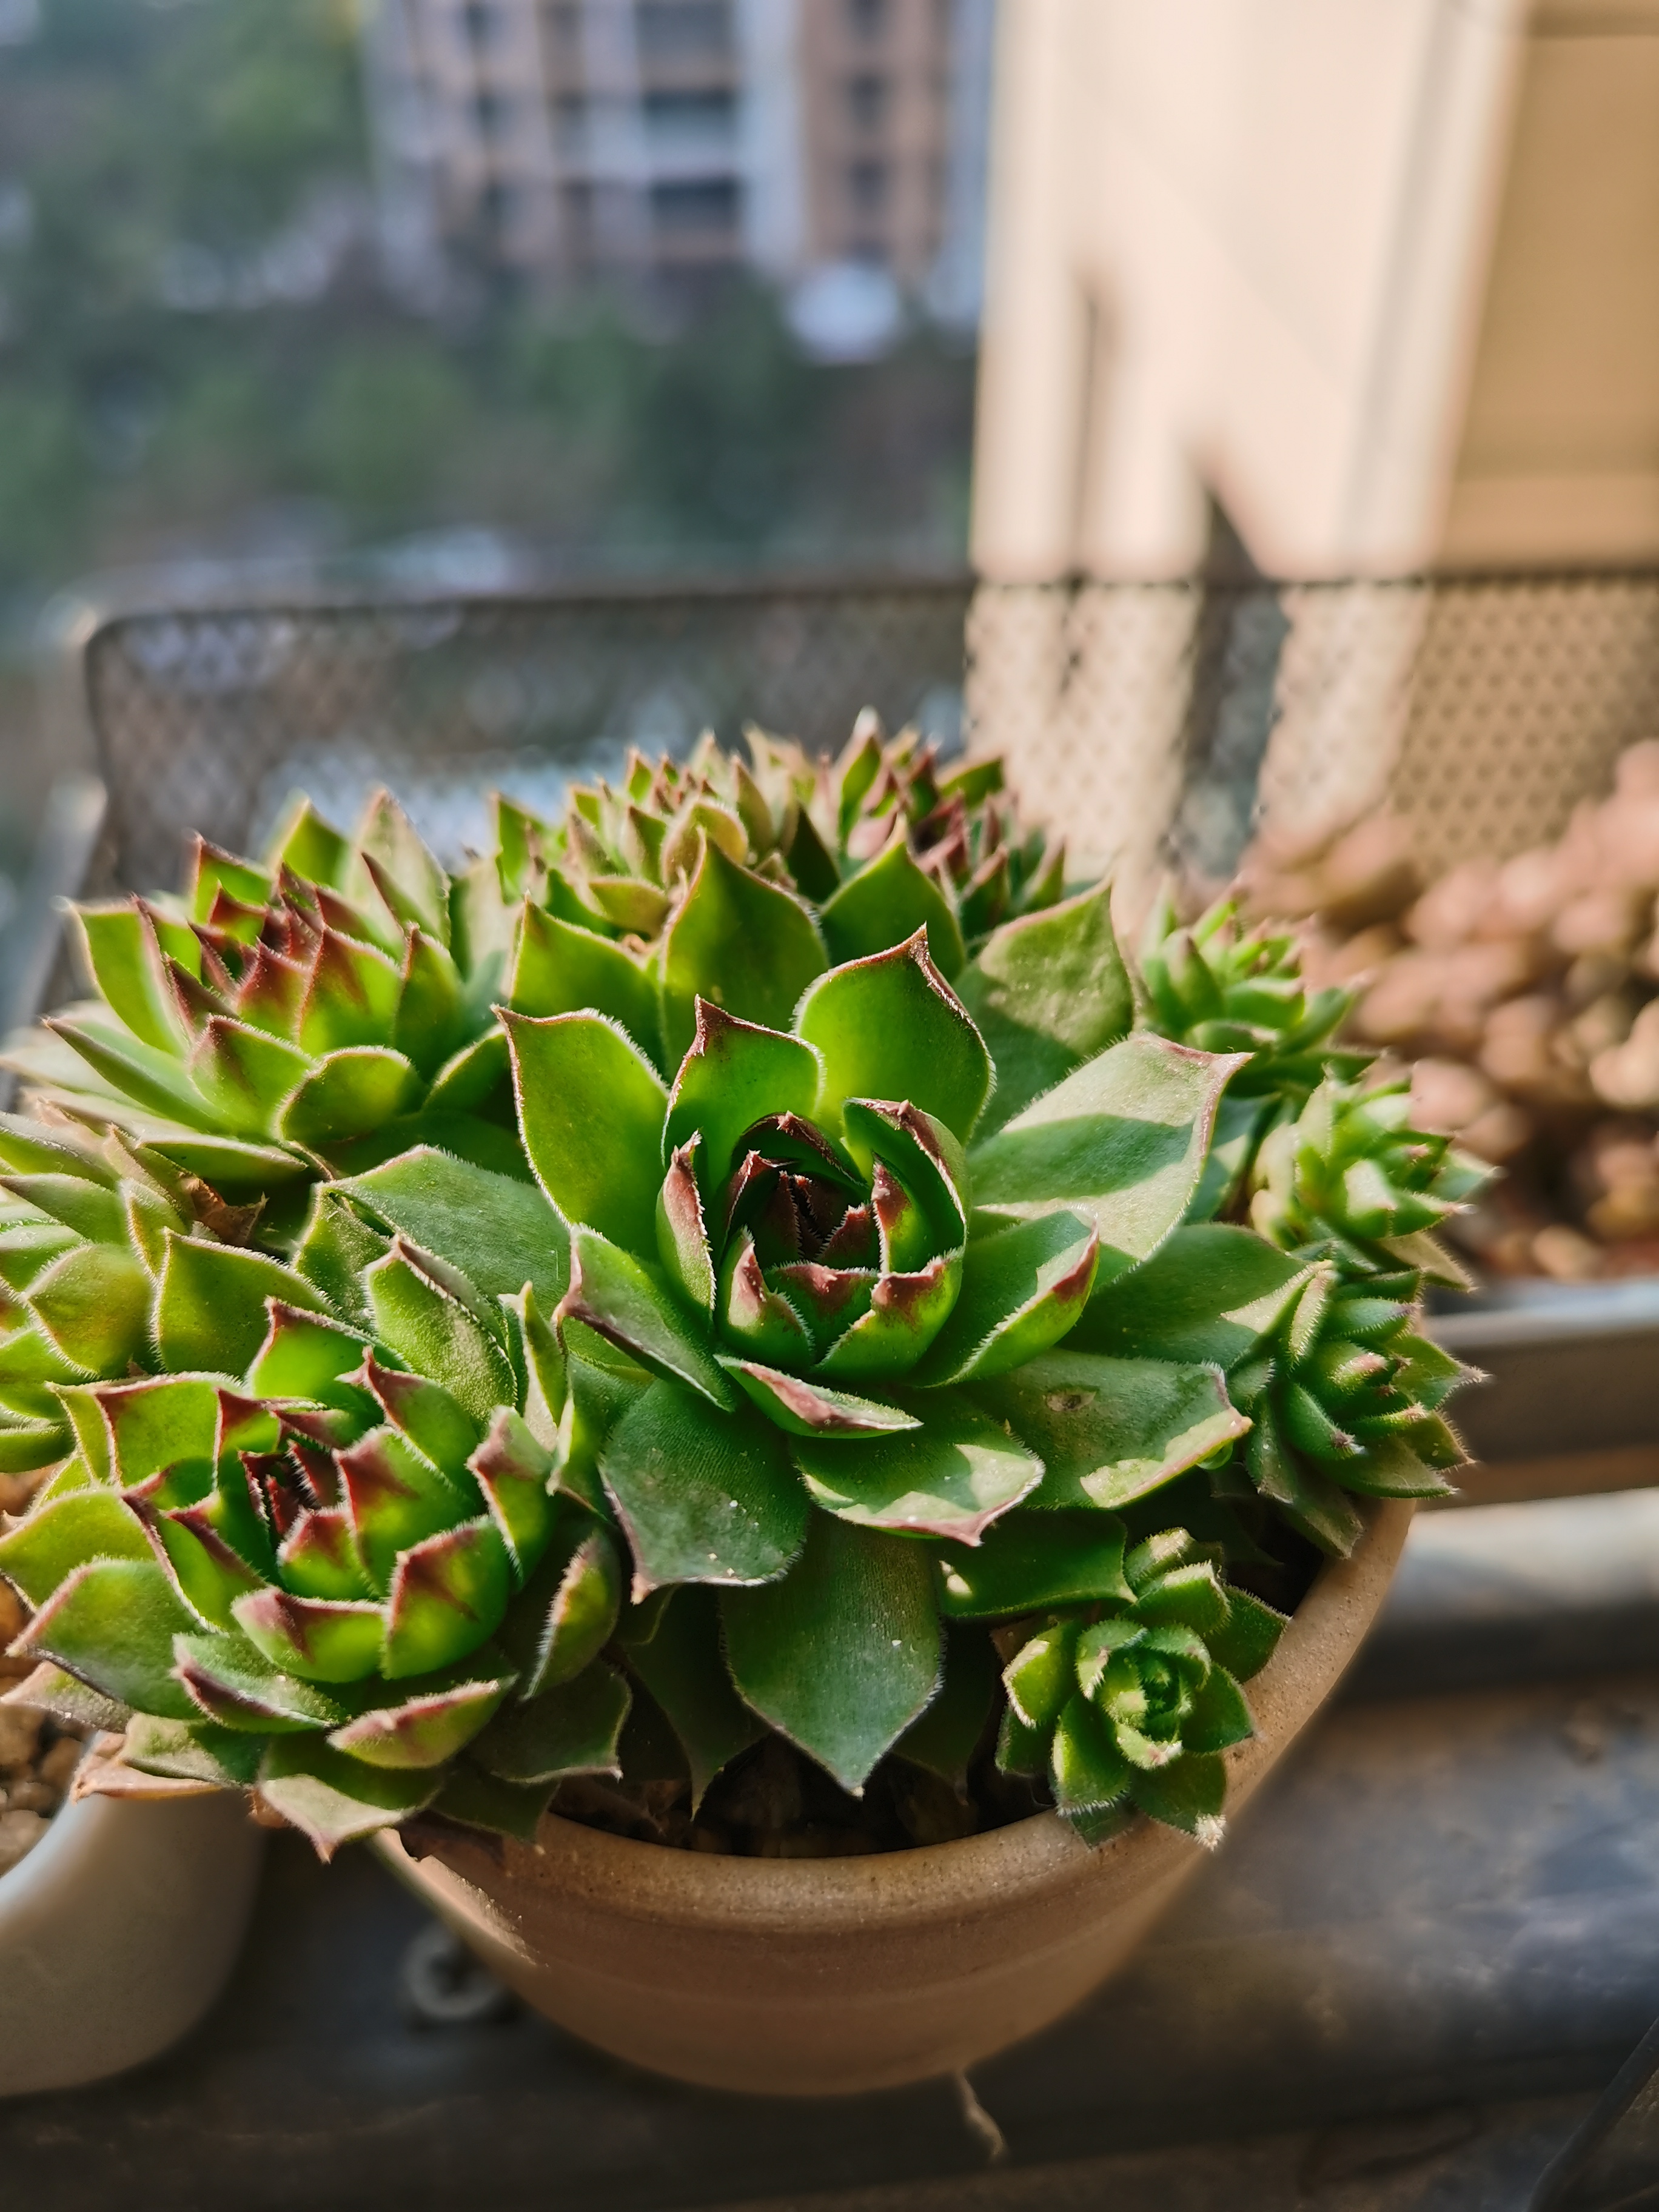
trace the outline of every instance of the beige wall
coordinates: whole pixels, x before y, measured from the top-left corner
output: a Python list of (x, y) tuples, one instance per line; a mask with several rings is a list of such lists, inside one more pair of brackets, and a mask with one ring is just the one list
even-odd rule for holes
[(1553, 2), (1535, 18), (1520, 90), (1498, 228), (1486, 286), (1477, 356), (1445, 524), (1441, 556), (1454, 564), (1556, 559), (1638, 560), (1659, 556), (1659, 5), (1651, 0)]
[(1659, 0), (1003, 0), (974, 528), (975, 559), (993, 576), (1180, 574), (1202, 553), (1206, 489), (1217, 492), (1263, 568), (1287, 574), (1389, 574), (1439, 563), (1659, 555)]

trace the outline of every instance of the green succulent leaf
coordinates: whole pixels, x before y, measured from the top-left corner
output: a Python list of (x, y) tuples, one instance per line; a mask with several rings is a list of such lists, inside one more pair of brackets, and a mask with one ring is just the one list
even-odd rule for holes
[(164, 1473), (170, 1480), (166, 1492), (146, 1491), (163, 1505), (197, 1502), (210, 1484), (221, 1414), (221, 1389), (210, 1376), (174, 1375), (98, 1386), (87, 1395), (98, 1409), (108, 1441), (111, 1477), (129, 1491)]
[(251, 1789), (256, 1781), (264, 1747), (258, 1739), (206, 1722), (182, 1723), (138, 1713), (126, 1725), (121, 1762), (142, 1772), (205, 1783), (222, 1789)]
[(695, 1037), (678, 1070), (668, 1103), (662, 1146), (664, 1159), (701, 1132), (702, 1141), (695, 1161), (704, 1199), (713, 1203), (736, 1164), (738, 1142), (762, 1117), (787, 1114), (810, 1119), (817, 1102), (823, 1072), (816, 1052), (799, 1038), (736, 1018), (701, 998), (696, 1001)]
[(1286, 1618), (1247, 1591), (1231, 1587), (1227, 1591), (1229, 1610), (1226, 1622), (1206, 1638), (1213, 1662), (1237, 1681), (1249, 1680), (1268, 1663), (1288, 1623)]
[(396, 799), (381, 789), (372, 799), (356, 838), (362, 861), (400, 930), (413, 924), (447, 948), (450, 939), (449, 884), (447, 877)]
[(283, 1104), (275, 1121), (276, 1131), (285, 1140), (319, 1151), (374, 1131), (413, 1106), (423, 1089), (416, 1067), (401, 1053), (383, 1045), (365, 1045), (336, 1050), (318, 1060)]
[(379, 1606), (366, 1601), (303, 1597), (269, 1585), (238, 1598), (230, 1608), (235, 1626), (271, 1667), (309, 1683), (340, 1684), (359, 1681), (374, 1673), (380, 1660), (384, 1622)]
[(1258, 1408), (1247, 1443), (1247, 1464), (1250, 1480), (1261, 1494), (1279, 1508), (1287, 1519), (1329, 1554), (1345, 1557), (1351, 1553), (1364, 1531), (1364, 1522), (1353, 1500), (1325, 1476), (1303, 1465), (1286, 1445), (1270, 1414)]
[(1116, 1734), (1090, 1702), (1079, 1692), (1073, 1693), (1055, 1723), (1050, 1753), (1050, 1770), (1056, 1805), (1063, 1814), (1087, 1813), (1112, 1805), (1129, 1790), (1136, 1771), (1120, 1747)]
[(824, 1072), (816, 1118), (835, 1130), (843, 1103), (851, 1098), (910, 1102), (963, 1139), (972, 1130), (994, 1081), (991, 1060), (978, 1031), (928, 955), (925, 932), (920, 930), (901, 946), (836, 968), (816, 981), (803, 1000), (794, 1023), (799, 1034), (820, 1052)]
[(1215, 1367), (1155, 1359), (1117, 1359), (1073, 1351), (1070, 1343), (975, 1389), (972, 1395), (994, 1419), (1006, 1422), (1045, 1462), (1045, 1479), (1030, 1502), (1035, 1508), (1091, 1506), (1114, 1511), (1152, 1492), (1246, 1433), (1250, 1423), (1231, 1404), (1222, 1376)]
[(514, 1680), (510, 1674), (489, 1673), (416, 1694), (399, 1703), (370, 1708), (331, 1732), (328, 1739), (333, 1747), (374, 1767), (393, 1770), (420, 1770), (437, 1767), (456, 1755), (487, 1725), (504, 1700)]
[(64, 1670), (45, 1662), (0, 1696), (0, 1705), (24, 1705), (45, 1713), (70, 1729), (119, 1732), (132, 1718), (130, 1707), (102, 1695)]
[(657, 1253), (669, 1280), (686, 1303), (706, 1316), (712, 1314), (716, 1292), (711, 1246), (696, 1163), (702, 1141), (697, 1138), (673, 1150), (659, 1196), (657, 1209)]
[(66, 1358), (43, 1328), (35, 1323), (15, 1328), (0, 1338), (0, 1406), (27, 1419), (50, 1419), (58, 1413), (58, 1401), (51, 1387), (85, 1381), (87, 1370)]
[(398, 1010), (391, 1042), (416, 1068), (423, 1082), (428, 1082), (465, 1040), (469, 1026), (464, 980), (450, 952), (423, 930), (411, 927), (406, 936)]
[(399, 1236), (389, 1252), (366, 1269), (363, 1279), (377, 1336), (413, 1369), (441, 1383), (480, 1425), (489, 1423), (497, 1407), (515, 1403), (518, 1384), (505, 1348), (479, 1310), (433, 1260)]
[(52, 1217), (81, 1237), (94, 1242), (117, 1243), (125, 1242), (126, 1218), (121, 1194), (77, 1174), (35, 1172), (0, 1176), (0, 1187), (24, 1205)]
[(92, 903), (71, 909), (85, 964), (97, 990), (142, 1042), (166, 1054), (176, 1053), (180, 1044), (179, 1025), (171, 991), (167, 984), (160, 945), (146, 913), (131, 900), (111, 904)]
[(874, 1281), (868, 1308), (833, 1342), (818, 1364), (817, 1373), (836, 1382), (878, 1380), (907, 1376), (939, 1333), (959, 1296), (963, 1264), (961, 1253), (943, 1254), (924, 1268), (910, 1273), (884, 1275)]
[(779, 1427), (789, 1434), (805, 1437), (852, 1437), (888, 1434), (920, 1427), (920, 1416), (895, 1404), (857, 1395), (752, 1361), (720, 1356), (720, 1364), (735, 1379), (747, 1397)]
[(949, 1620), (973, 1620), (1009, 1618), (1054, 1607), (1128, 1601), (1131, 1593), (1124, 1575), (1125, 1531), (1122, 1522), (1111, 1516), (1079, 1510), (1038, 1514), (1025, 1510), (1013, 1514), (988, 1530), (978, 1547), (948, 1542), (938, 1550), (941, 1607)]
[(850, 1790), (859, 1791), (878, 1761), (931, 1702), (940, 1684), (942, 1637), (923, 1547), (898, 1537), (815, 1512), (799, 1561), (781, 1581), (760, 1589), (723, 1592), (721, 1607), (728, 1662), (735, 1685), (746, 1702)]
[(808, 1491), (817, 1505), (844, 1521), (922, 1535), (947, 1536), (974, 1545), (995, 1519), (1036, 1487), (1042, 1474), (1042, 1462), (960, 1393), (938, 1392), (915, 1401), (921, 1424), (905, 1431), (865, 1437), (801, 1435), (792, 1446)]
[(99, 1559), (151, 1559), (151, 1549), (139, 1521), (120, 1498), (106, 1490), (94, 1488), (76, 1491), (38, 1507), (0, 1540), (0, 1573), (15, 1585), (32, 1607), (43, 1607), (67, 1577), (85, 1562)]
[(984, 1036), (998, 1070), (997, 1089), (985, 1123), (988, 1135), (1079, 1066), (1127, 1036), (1133, 1016), (1133, 990), (1111, 922), (1111, 884), (1104, 882), (1054, 907), (1007, 921), (997, 928), (956, 981), (957, 992)]
[(735, 1392), (687, 1316), (646, 1267), (629, 1254), (591, 1230), (578, 1226), (571, 1235), (571, 1284), (554, 1317), (557, 1322), (579, 1322), (654, 1372), (689, 1386), (717, 1407), (730, 1409), (737, 1401)]
[(553, 1534), (521, 1597), (512, 1605), (501, 1632), (501, 1640), (520, 1669), (520, 1698), (529, 1700), (579, 1675), (598, 1655), (615, 1631), (623, 1600), (623, 1570), (611, 1534), (590, 1514), (564, 1502)]
[(316, 1735), (278, 1736), (268, 1746), (262, 1763), (257, 1795), (270, 1809), (305, 1834), (325, 1862), (344, 1844), (399, 1824), (432, 1802), (441, 1786), (435, 1770), (378, 1767), (336, 1750)]
[(1157, 1769), (1135, 1773), (1130, 1792), (1136, 1808), (1149, 1816), (1209, 1844), (1219, 1841), (1226, 1785), (1225, 1763), (1218, 1753), (1188, 1755)]
[(290, 1307), (315, 1311), (325, 1307), (324, 1297), (298, 1273), (264, 1254), (169, 1234), (155, 1304), (155, 1328), (163, 1365), (173, 1370), (203, 1370), (242, 1375), (259, 1352), (269, 1327), (266, 1301), (274, 1297)]
[(173, 1638), (174, 1671), (193, 1704), (194, 1718), (205, 1715), (217, 1725), (240, 1733), (262, 1735), (307, 1732), (340, 1725), (353, 1711), (350, 1693), (287, 1674), (244, 1634), (234, 1630), (228, 1633), (180, 1633)]
[(1146, 1583), (1138, 1591), (1133, 1613), (1137, 1621), (1152, 1627), (1179, 1627), (1203, 1638), (1220, 1630), (1229, 1618), (1229, 1602), (1212, 1565), (1203, 1559), (1180, 1564)]
[[(191, 1129), (210, 1131), (215, 1127), (216, 1114), (176, 1060), (92, 1015), (77, 1018), (48, 1018), (42, 1024), (44, 1030), (71, 1048), (106, 1086), (106, 1095), (122, 1103), (129, 1102)], [(33, 1072), (27, 1052), (10, 1050), (8, 1061), (27, 1076)]]
[(1099, 1240), (1092, 1224), (1063, 1208), (969, 1240), (965, 1255), (962, 1288), (957, 1301), (920, 1370), (917, 1380), (930, 1384), (980, 1380), (1018, 1368), (1068, 1334), (1082, 1312), (1096, 1273)]
[(533, 1844), (554, 1786), (552, 1783), (523, 1785), (506, 1783), (485, 1773), (465, 1754), (443, 1770), (442, 1784), (429, 1809), (446, 1819), (477, 1829), (495, 1837), (509, 1834), (523, 1843)]
[(0, 1425), (0, 1473), (13, 1474), (35, 1472), (64, 1459), (70, 1442), (61, 1424), (45, 1421)]
[(827, 965), (823, 942), (807, 908), (796, 896), (757, 877), (730, 859), (713, 839), (706, 836), (685, 897), (664, 936), (661, 957), (662, 1031), (670, 1064), (677, 1063), (694, 1042), (696, 1001), (699, 997), (740, 1019), (775, 1030), (786, 1029), (802, 994)]
[(635, 1565), (635, 1599), (661, 1584), (683, 1582), (763, 1583), (780, 1576), (799, 1553), (808, 1516), (807, 1504), (776, 1430), (748, 1409), (723, 1414), (684, 1385), (659, 1380), (627, 1407), (611, 1429), (599, 1454), (600, 1471), (629, 1539)]
[(11, 1174), (65, 1176), (112, 1191), (120, 1177), (110, 1162), (68, 1133), (13, 1114), (0, 1113), (0, 1162)]
[(1098, 1281), (1104, 1282), (1150, 1257), (1180, 1223), (1201, 1175), (1217, 1103), (1240, 1058), (1196, 1053), (1144, 1032), (1133, 1035), (1080, 1068), (974, 1150), (970, 1160), (976, 1204), (1012, 1218), (1029, 1218), (1062, 1205), (1092, 1220), (1101, 1236)]
[(372, 1322), (362, 1279), (362, 1271), (388, 1249), (388, 1242), (362, 1218), (354, 1205), (332, 1185), (319, 1184), (313, 1192), (308, 1214), (294, 1255), (295, 1268), (316, 1294), (313, 1303), (326, 1306), (347, 1320), (372, 1329)]
[[(82, 1245), (63, 1254), (31, 1285), (30, 1303), (37, 1324), (67, 1362), (89, 1373), (119, 1372), (149, 1352), (152, 1285), (147, 1270), (125, 1246)], [(177, 1363), (185, 1366), (209, 1364), (185, 1357)]]
[(672, 1590), (652, 1622), (650, 1636), (633, 1638), (624, 1620), (617, 1639), (629, 1665), (666, 1716), (685, 1754), (692, 1784), (692, 1808), (695, 1813), (714, 1778), (728, 1764), (766, 1734), (765, 1723), (738, 1697), (723, 1657), (718, 1594), (712, 1589), (686, 1584)]
[(831, 894), (821, 909), (820, 924), (831, 960), (839, 965), (903, 945), (925, 928), (931, 957), (943, 975), (954, 979), (967, 957), (960, 922), (936, 880), (921, 868), (912, 855), (902, 824), (880, 854)]
[(1213, 1668), (1200, 1689), (1194, 1693), (1191, 1711), (1182, 1727), (1182, 1743), (1188, 1753), (1216, 1753), (1254, 1736), (1255, 1726), (1248, 1705), (1235, 1680), (1224, 1670)]
[(947, 1622), (944, 1680), (939, 1694), (894, 1745), (894, 1754), (939, 1777), (965, 1799), (969, 1765), (984, 1737), (1000, 1692), (1000, 1674), (994, 1647), (982, 1630)]
[(504, 1013), (512, 1054), (524, 1146), (540, 1185), (567, 1222), (587, 1225), (638, 1257), (653, 1256), (666, 1092), (656, 1073), (621, 1030), (597, 1015), (569, 1014), (538, 1021)]
[(863, 1176), (872, 1176), (878, 1160), (887, 1167), (919, 1206), (939, 1250), (953, 1249), (964, 1243), (969, 1224), (965, 1194), (969, 1187), (965, 1157), (954, 1135), (940, 1121), (909, 1103), (852, 1098), (843, 1103), (842, 1115), (848, 1149)]
[(459, 1267), (483, 1295), (512, 1294), (530, 1282), (544, 1310), (550, 1313), (568, 1285), (568, 1236), (565, 1223), (538, 1187), (484, 1169), (429, 1146), (420, 1146), (336, 1187), (364, 1206), (377, 1221)]
[(657, 990), (643, 966), (617, 942), (562, 919), (531, 902), (525, 904), (506, 999), (515, 1012), (538, 1018), (592, 1010), (618, 1023), (641, 1052), (655, 1061), (661, 1052)]
[(373, 1587), (382, 1594), (389, 1589), (400, 1552), (447, 1528), (465, 1515), (466, 1508), (463, 1491), (398, 1430), (386, 1425), (374, 1431), (336, 1455), (359, 1552)]
[(1179, 1227), (1144, 1266), (1097, 1285), (1070, 1341), (1073, 1347), (1114, 1355), (1212, 1364), (1229, 1370), (1250, 1353), (1277, 1325), (1307, 1282), (1307, 1267), (1243, 1228), (1206, 1224)]
[(568, 1775), (621, 1773), (619, 1743), (632, 1698), (627, 1681), (610, 1667), (597, 1662), (573, 1679), (544, 1692), (531, 1702), (506, 1706), (472, 1746), (471, 1757), (485, 1771), (501, 1780), (521, 1785), (550, 1784)]
[(399, 1554), (388, 1595), (380, 1671), (388, 1680), (428, 1673), (469, 1656), (501, 1625), (512, 1592), (512, 1570), (506, 1544), (492, 1520), (480, 1516), (428, 1538)]
[(362, 1364), (369, 1347), (363, 1336), (335, 1321), (271, 1298), (267, 1304), (269, 1321), (266, 1336), (246, 1373), (246, 1388), (257, 1397), (322, 1400), (332, 1387)]
[(49, 1659), (115, 1702), (171, 1719), (190, 1720), (198, 1711), (173, 1674), (174, 1636), (201, 1625), (177, 1595), (166, 1571), (152, 1559), (94, 1559), (75, 1568), (33, 1617), (12, 1648), (19, 1656)]
[(506, 1407), (498, 1412), (489, 1436), (466, 1462), (507, 1550), (515, 1583), (521, 1586), (551, 1539), (554, 1514), (549, 1487), (555, 1464), (552, 1454), (537, 1441), (520, 1415)]
[(1080, 1626), (1073, 1620), (1051, 1623), (1028, 1638), (1004, 1670), (1004, 1680), (1013, 1713), (1026, 1728), (1037, 1731), (1053, 1729), (1077, 1691), (1077, 1650)]

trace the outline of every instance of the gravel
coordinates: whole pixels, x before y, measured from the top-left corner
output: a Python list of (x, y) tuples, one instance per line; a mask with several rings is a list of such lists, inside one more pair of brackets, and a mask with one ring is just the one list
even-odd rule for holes
[[(52, 1815), (60, 1808), (86, 1745), (80, 1735), (34, 1708), (0, 1704), (0, 1878), (10, 1871), (46, 1834)], [(7, 1646), (21, 1629), (27, 1616), (21, 1602), (8, 1584), (0, 1580), (0, 1692), (33, 1670), (33, 1660), (12, 1661), (3, 1656)]]

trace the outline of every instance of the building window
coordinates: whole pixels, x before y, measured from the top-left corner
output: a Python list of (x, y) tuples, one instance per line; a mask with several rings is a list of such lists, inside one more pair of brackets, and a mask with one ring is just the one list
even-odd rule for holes
[(579, 43), (581, 32), (581, 13), (580, 0), (556, 0), (547, 10), (545, 18), (553, 44), (568, 50)]
[(516, 211), (516, 196), (512, 186), (496, 179), (485, 183), (480, 196), (480, 213), (488, 234), (494, 241), (500, 243), (513, 228)]
[(642, 104), (647, 127), (655, 133), (704, 137), (724, 136), (732, 131), (736, 113), (734, 97), (728, 90), (647, 93)]
[(848, 80), (846, 88), (847, 109), (854, 129), (861, 133), (878, 131), (886, 118), (889, 99), (888, 80), (874, 74), (862, 74)]
[(889, 16), (888, 0), (845, 0), (848, 28), (854, 38), (861, 41), (872, 42), (881, 38), (887, 29)]
[(476, 126), (479, 137), (487, 143), (497, 142), (507, 134), (511, 103), (507, 96), (495, 90), (482, 89), (477, 93), (473, 102)]
[(868, 160), (851, 162), (847, 172), (848, 196), (855, 215), (866, 218), (881, 215), (887, 206), (890, 182), (889, 167), (884, 161)]
[(729, 56), (733, 46), (730, 0), (637, 0), (636, 34), (641, 55), (649, 58), (686, 56)]
[(739, 186), (736, 178), (656, 184), (650, 189), (653, 226), (659, 235), (669, 238), (704, 237), (734, 233), (739, 216)]
[(467, 37), (475, 50), (483, 51), (490, 45), (501, 27), (498, 11), (492, 0), (466, 0), (463, 15)]

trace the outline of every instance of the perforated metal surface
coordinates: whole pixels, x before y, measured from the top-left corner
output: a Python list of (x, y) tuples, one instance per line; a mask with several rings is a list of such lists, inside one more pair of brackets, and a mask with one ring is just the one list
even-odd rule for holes
[(344, 819), (378, 780), (393, 781), (422, 827), (447, 857), (485, 836), (483, 794), (494, 785), (552, 804), (567, 774), (619, 763), (627, 744), (684, 752), (706, 726), (732, 739), (750, 719), (823, 750), (838, 745), (866, 701), (896, 725), (914, 717), (953, 743), (960, 733), (963, 629), (969, 586), (956, 580), (893, 586), (732, 589), (122, 617), (96, 630), (85, 651), (88, 696), (96, 744), (110, 787), (113, 872), (133, 886), (173, 879), (187, 828), (234, 846), (258, 840), (296, 785)]
[(1079, 857), (1148, 869), (1172, 849), (1203, 875), (1225, 876), (1258, 818), (1309, 830), (1385, 797), (1410, 819), (1430, 870), (1476, 850), (1506, 855), (1559, 831), (1577, 799), (1603, 792), (1621, 748), (1659, 732), (1659, 574), (1647, 573), (1379, 583), (992, 586), (969, 581), (805, 585), (123, 616), (96, 628), (86, 649), (87, 698), (111, 796), (112, 872), (129, 884), (171, 880), (186, 825), (234, 845), (257, 840), (296, 783), (342, 815), (380, 777), (395, 782), (434, 841), (449, 852), (483, 836), (482, 793), (493, 783), (552, 803), (566, 775), (618, 761), (627, 743), (683, 750), (705, 725), (730, 740), (750, 718), (824, 750), (840, 744), (861, 704), (978, 749), (1002, 749), (1030, 811), (1064, 829)]

